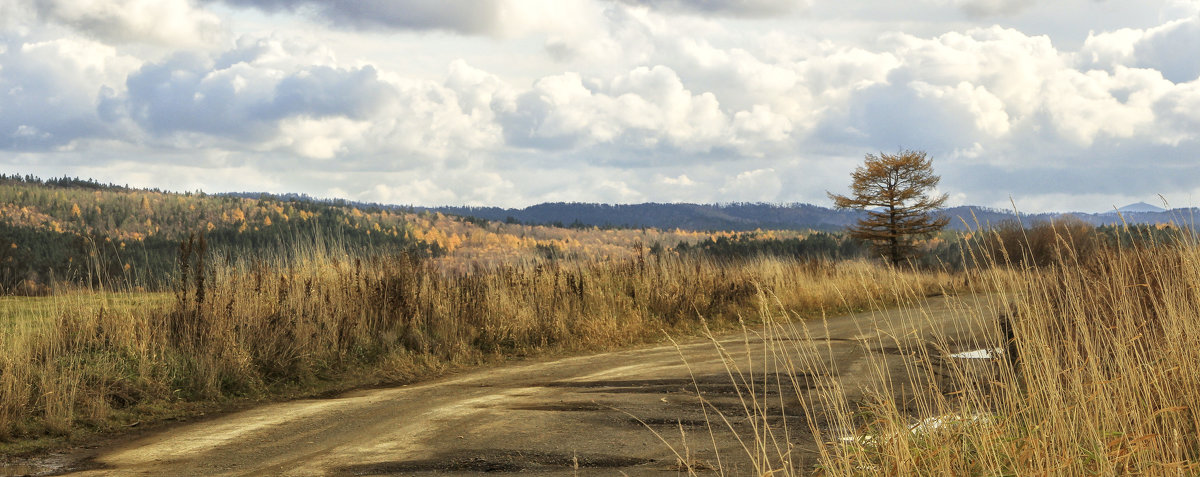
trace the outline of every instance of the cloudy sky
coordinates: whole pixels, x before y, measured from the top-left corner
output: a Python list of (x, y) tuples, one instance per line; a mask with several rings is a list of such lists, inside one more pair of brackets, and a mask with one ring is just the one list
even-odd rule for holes
[(1138, 201), (1200, 207), (1200, 0), (419, 0), (0, 0), (0, 170), (10, 173), (89, 177), (108, 182), (174, 190), (295, 192), (383, 203), (523, 206), (545, 201), (644, 202), (806, 202), (829, 206), (825, 191), (845, 192), (850, 172), (866, 153), (917, 149), (929, 152), (952, 203), (1010, 208), (1010, 197), (1023, 211), (1074, 210), (1093, 212)]

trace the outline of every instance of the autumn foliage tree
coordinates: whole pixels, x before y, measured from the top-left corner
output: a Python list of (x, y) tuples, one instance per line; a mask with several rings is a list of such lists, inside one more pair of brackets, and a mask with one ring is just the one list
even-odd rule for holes
[(847, 196), (827, 193), (838, 209), (866, 210), (866, 216), (848, 230), (852, 237), (872, 242), (878, 252), (895, 265), (901, 264), (913, 254), (915, 239), (934, 235), (948, 223), (948, 218), (935, 213), (947, 199), (946, 195), (930, 196), (941, 178), (933, 173), (931, 160), (925, 152), (906, 150), (895, 154), (866, 155), (864, 164), (856, 168), (852, 175), (851, 194)]

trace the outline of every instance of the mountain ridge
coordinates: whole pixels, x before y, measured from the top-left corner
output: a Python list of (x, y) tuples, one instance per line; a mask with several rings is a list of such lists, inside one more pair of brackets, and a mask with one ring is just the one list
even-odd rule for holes
[[(521, 208), (480, 207), (465, 206), (411, 207), (411, 210), (435, 212), (487, 220), (546, 225), (633, 228), (651, 227), (660, 229), (749, 231), (759, 229), (782, 229), (837, 230), (854, 223), (864, 212), (841, 210), (810, 204), (731, 203), (721, 204), (670, 203), (608, 204), (576, 202), (548, 202)], [(1112, 225), (1124, 222), (1153, 224), (1174, 222), (1195, 213), (1197, 209), (1176, 209), (1156, 211), (1128, 210), (1121, 213), (1096, 213), (1062, 212), (1023, 214), (981, 206), (957, 206), (941, 210), (951, 221), (949, 227), (959, 230), (975, 229), (1008, 221), (1019, 221), (1027, 225), (1036, 222), (1074, 218), (1093, 225)]]

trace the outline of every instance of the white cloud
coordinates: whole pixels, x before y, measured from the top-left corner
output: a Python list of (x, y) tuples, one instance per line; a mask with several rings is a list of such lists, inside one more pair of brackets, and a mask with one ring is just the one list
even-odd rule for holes
[(903, 76), (895, 77), (918, 79), (931, 84), (956, 85), (965, 81), (973, 85), (980, 85), (1004, 102), (1011, 116), (1026, 116), (1034, 112), (1046, 73), (1063, 70), (1066, 65), (1048, 37), (1027, 35), (1015, 30), (998, 27), (970, 30), (965, 33), (951, 32), (932, 39), (925, 39), (904, 35), (896, 38), (899, 45), (895, 54), (902, 59)]
[(751, 111), (739, 111), (734, 115), (733, 126), (737, 143), (767, 143), (784, 141), (789, 138), (793, 128), (790, 120), (785, 116), (774, 113), (769, 105), (755, 105)]
[(412, 204), (421, 202), (453, 204), (463, 202), (451, 188), (441, 186), (428, 179), (416, 179), (409, 182), (393, 186), (381, 183), (376, 185), (365, 194), (357, 196), (361, 200), (391, 204)]
[[(1109, 71), (1078, 71), (1068, 55), (1057, 51), (1045, 37), (1032, 37), (1013, 30), (994, 27), (924, 39), (906, 35), (896, 36), (893, 54), (899, 63), (885, 79), (849, 93), (843, 104), (832, 100), (820, 136), (828, 140), (879, 148), (916, 147), (943, 153), (969, 149), (983, 150), (973, 156), (986, 158), (988, 149), (1015, 150), (1049, 140), (1079, 148), (1090, 148), (1100, 140), (1131, 139), (1152, 144), (1171, 134), (1157, 123), (1156, 106), (1173, 86), (1156, 71), (1116, 65)], [(1040, 163), (1047, 159), (1034, 151), (1013, 156)]]
[[(1114, 75), (1094, 70), (1085, 74), (1072, 70), (1065, 70), (1053, 76), (1045, 91), (1045, 107), (1050, 119), (1064, 138), (1084, 147), (1092, 145), (1099, 135), (1117, 138), (1129, 138), (1140, 132), (1145, 133), (1155, 127), (1155, 115), (1151, 107), (1157, 95), (1162, 94), (1162, 84), (1155, 85), (1155, 80), (1162, 82), (1160, 75), (1151, 74), (1149, 78), (1144, 73), (1121, 68)], [(1123, 102), (1113, 95), (1122, 91), (1130, 91)]]
[(538, 79), (531, 90), (521, 95), (501, 117), (509, 142), (518, 146), (548, 149), (576, 148), (602, 144), (610, 144), (646, 149), (665, 147), (693, 152), (706, 151), (721, 143), (727, 133), (728, 119), (711, 93), (696, 94), (684, 88), (675, 72), (663, 66), (639, 67), (608, 82), (585, 80), (577, 73), (567, 73)]
[(676, 177), (664, 177), (660, 179), (663, 184), (670, 186), (682, 186), (686, 187), (695, 185), (696, 183), (689, 178), (686, 174), (681, 174)]
[(470, 167), (450, 169), (437, 167), (423, 170), (418, 174), (402, 172), (389, 172), (351, 177), (347, 181), (357, 186), (361, 193), (347, 195), (356, 200), (396, 204), (452, 204), (491, 205), (508, 203), (521, 193), (511, 181), (499, 173), (488, 170), (493, 166), (482, 161), (470, 161)]
[(363, 143), (359, 151), (380, 157), (390, 157), (388, 164), (405, 164), (415, 160), (431, 158), (450, 160), (467, 156), (476, 151), (494, 150), (502, 144), (501, 128), (492, 121), (492, 114), (471, 102), (486, 96), (488, 91), (486, 84), (465, 91), (466, 103), (460, 102), (461, 95), (453, 89), (432, 81), (396, 79), (388, 79), (389, 84), (396, 91), (396, 100), (371, 118), (370, 127), (362, 138)]
[(783, 185), (776, 171), (772, 167), (741, 172), (727, 180), (725, 184), (719, 190), (724, 201), (778, 202)]
[(350, 138), (360, 137), (369, 127), (365, 121), (356, 121), (341, 117), (318, 119), (303, 117), (286, 118), (280, 122), (280, 135), (278, 139), (279, 145), (267, 143), (263, 148), (269, 150), (278, 147), (285, 147), (304, 157), (315, 159), (330, 159), (345, 155), (349, 152), (346, 146)]
[(1010, 128), (1009, 117), (1005, 110), (1005, 104), (983, 86), (975, 86), (967, 82), (961, 82), (954, 86), (942, 85), (933, 85), (917, 81), (909, 85), (919, 96), (942, 102), (951, 108), (957, 109), (963, 120), (972, 123), (976, 132), (984, 136), (999, 137), (1008, 133)]

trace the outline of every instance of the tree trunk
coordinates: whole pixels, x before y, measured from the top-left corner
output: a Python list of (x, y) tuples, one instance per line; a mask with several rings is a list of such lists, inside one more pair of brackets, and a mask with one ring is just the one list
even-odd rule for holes
[(896, 209), (894, 205), (889, 204), (889, 227), (890, 235), (888, 240), (890, 259), (894, 267), (900, 265), (900, 253), (897, 235), (897, 230)]

